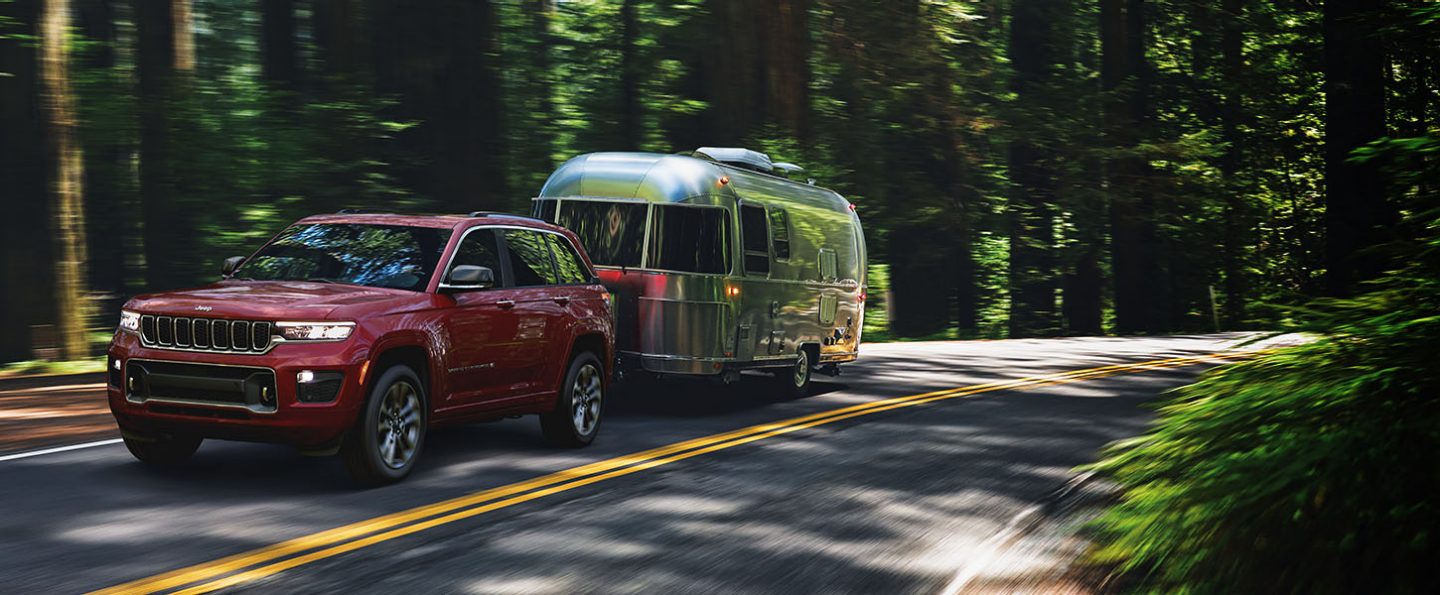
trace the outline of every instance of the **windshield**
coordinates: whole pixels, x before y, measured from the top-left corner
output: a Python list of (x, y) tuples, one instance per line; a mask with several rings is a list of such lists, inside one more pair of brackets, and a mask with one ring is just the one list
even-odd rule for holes
[(292, 226), (281, 233), (269, 244), (240, 267), (231, 278), (246, 280), (286, 280), (327, 282), (422, 291), (426, 288), (448, 241), (451, 230), (419, 227), (355, 224), (312, 224)]

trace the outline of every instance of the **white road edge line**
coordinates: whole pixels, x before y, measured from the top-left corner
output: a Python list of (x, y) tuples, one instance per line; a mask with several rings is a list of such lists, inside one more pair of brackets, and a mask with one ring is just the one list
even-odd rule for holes
[(27, 388), (16, 388), (0, 390), (0, 396), (23, 396), (24, 393), (37, 393), (88, 390), (105, 388), (107, 383), (94, 383), (92, 384), (83, 384), (41, 387)]
[(76, 450), (110, 445), (123, 442), (123, 439), (118, 438), (93, 442), (52, 448), (0, 456), (0, 462), (4, 462), (14, 460), (38, 456)]

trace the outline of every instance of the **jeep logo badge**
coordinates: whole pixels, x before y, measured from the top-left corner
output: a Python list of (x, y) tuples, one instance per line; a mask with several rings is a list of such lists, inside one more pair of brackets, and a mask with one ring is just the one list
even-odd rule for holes
[(214, 309), (210, 306), (202, 305), (198, 305), (194, 307), (196, 311), (209, 312)]

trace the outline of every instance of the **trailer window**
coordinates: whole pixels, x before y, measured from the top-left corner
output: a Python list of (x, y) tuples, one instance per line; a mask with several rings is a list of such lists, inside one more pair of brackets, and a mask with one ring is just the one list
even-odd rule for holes
[(721, 208), (656, 205), (654, 209), (647, 268), (711, 274), (726, 274), (729, 270), (730, 239), (728, 212)]
[(557, 200), (536, 200), (532, 215), (546, 222), (555, 222), (557, 204)]
[(769, 212), (772, 249), (777, 260), (788, 260), (790, 256), (790, 236), (788, 214), (783, 208), (772, 208)]
[(753, 205), (741, 205), (741, 223), (745, 270), (747, 274), (756, 275), (768, 275), (770, 267), (769, 240), (767, 226), (767, 216), (763, 206)]
[(648, 205), (643, 203), (624, 203), (586, 200), (564, 200), (559, 209), (557, 224), (575, 231), (594, 264), (603, 266), (640, 267)]

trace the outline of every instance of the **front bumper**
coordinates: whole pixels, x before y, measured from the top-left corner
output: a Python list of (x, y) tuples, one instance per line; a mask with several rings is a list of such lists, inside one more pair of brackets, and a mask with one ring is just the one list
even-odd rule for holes
[[(122, 430), (142, 434), (171, 434), (313, 446), (332, 444), (353, 426), (363, 401), (363, 374), (369, 351), (353, 341), (308, 344), (284, 343), (263, 354), (247, 355), (166, 350), (143, 347), (136, 336), (120, 332), (108, 351), (110, 370), (107, 392), (110, 408)], [(301, 402), (296, 377), (302, 370), (343, 373), (343, 379), (333, 401), (324, 402)], [(170, 388), (152, 392), (140, 385), (130, 385), (145, 372), (167, 381)], [(218, 371), (210, 377), (203, 376), (206, 369)]]

